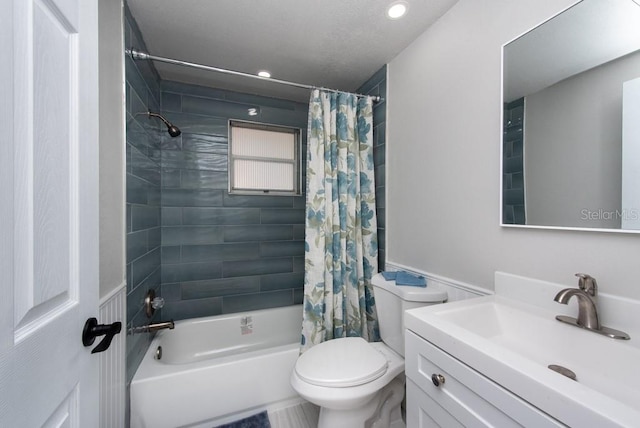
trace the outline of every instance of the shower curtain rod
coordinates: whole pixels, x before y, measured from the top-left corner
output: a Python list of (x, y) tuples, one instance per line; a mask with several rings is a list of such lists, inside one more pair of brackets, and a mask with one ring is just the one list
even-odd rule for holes
[[(131, 56), (135, 60), (150, 60), (162, 62), (210, 71), (257, 79), (270, 82), (307, 89), (319, 89), (332, 92), (344, 92), (337, 90), (320, 87), (277, 79), (263, 77), (247, 73), (220, 68), (194, 63), (163, 57), (153, 55), (133, 49), (126, 49), (125, 53)], [(379, 102), (383, 101), (383, 98), (379, 96), (370, 96), (374, 102)], [(362, 97), (366, 97), (370, 95), (358, 94), (356, 92), (355, 96)]]

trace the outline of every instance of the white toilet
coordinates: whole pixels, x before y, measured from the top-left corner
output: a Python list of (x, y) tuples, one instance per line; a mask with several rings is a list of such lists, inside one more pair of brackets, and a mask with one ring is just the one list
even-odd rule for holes
[(447, 298), (447, 292), (437, 286), (430, 285), (425, 288), (410, 286), (399, 286), (393, 281), (386, 281), (381, 274), (376, 274), (372, 279), (381, 338), (383, 342), (369, 343), (358, 337), (339, 338), (316, 345), (299, 357), (291, 376), (291, 384), (299, 395), (310, 402), (321, 407), (318, 428), (388, 428), (393, 421), (400, 420), (401, 414), (400, 405), (404, 397), (404, 310), (444, 302)]

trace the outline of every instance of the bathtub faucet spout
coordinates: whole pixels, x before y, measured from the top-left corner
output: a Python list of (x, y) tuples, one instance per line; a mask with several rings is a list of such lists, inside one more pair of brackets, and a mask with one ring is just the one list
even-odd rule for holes
[(175, 327), (174, 322), (175, 321), (171, 320), (166, 322), (162, 322), (135, 327), (131, 327), (128, 332), (130, 336), (137, 333), (150, 333), (155, 332), (159, 330), (166, 329), (174, 329)]

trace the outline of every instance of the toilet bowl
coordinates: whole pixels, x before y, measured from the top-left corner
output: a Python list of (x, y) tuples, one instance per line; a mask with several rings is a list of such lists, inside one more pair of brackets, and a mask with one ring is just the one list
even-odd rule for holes
[(372, 280), (379, 320), (380, 331), (383, 342), (369, 343), (359, 337), (350, 337), (331, 340), (316, 345), (300, 356), (291, 375), (291, 384), (301, 397), (321, 407), (318, 428), (388, 428), (394, 422), (402, 427), (400, 405), (404, 397), (404, 311), (411, 308), (444, 302), (447, 297), (446, 291), (434, 285), (424, 288), (397, 286), (394, 281), (385, 281), (381, 274), (376, 274)]

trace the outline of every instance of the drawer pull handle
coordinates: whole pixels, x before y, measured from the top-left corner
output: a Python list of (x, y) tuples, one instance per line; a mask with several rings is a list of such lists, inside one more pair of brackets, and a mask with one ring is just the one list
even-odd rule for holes
[(433, 374), (431, 378), (432, 381), (435, 386), (438, 387), (445, 383), (445, 378), (443, 375), (439, 374)]

